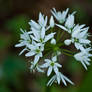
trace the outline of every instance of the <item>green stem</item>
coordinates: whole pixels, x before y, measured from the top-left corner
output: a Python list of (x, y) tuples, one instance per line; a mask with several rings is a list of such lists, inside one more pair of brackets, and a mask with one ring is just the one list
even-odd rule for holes
[(69, 56), (73, 57), (73, 55), (63, 52), (62, 53), (64, 54), (68, 56)]
[(73, 53), (73, 52), (69, 50), (65, 49), (61, 49), (61, 50), (66, 52), (74, 54)]
[[(57, 42), (59, 42), (62, 37), (64, 35), (64, 31), (62, 33), (59, 31), (57, 35)], [(61, 33), (61, 34), (60, 34)]]

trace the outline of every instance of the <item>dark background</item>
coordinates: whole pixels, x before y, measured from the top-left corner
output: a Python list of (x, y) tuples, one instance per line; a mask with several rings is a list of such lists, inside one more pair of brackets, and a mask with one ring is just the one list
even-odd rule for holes
[[(61, 85), (54, 84), (54, 85), (50, 87), (46, 87), (46, 82), (47, 84), (48, 79), (45, 74), (41, 75), (43, 74), (34, 73), (36, 74), (31, 74), (28, 68), (29, 64), (28, 60), (24, 55), (18, 56), (18, 53), (23, 49), (21, 48), (16, 48), (13, 46), (17, 43), (18, 43), (20, 31), (20, 28), (27, 29), (29, 29), (28, 21), (29, 22), (31, 18), (32, 19), (37, 20), (39, 12), (41, 12), (50, 17), (51, 13), (50, 12), (50, 8), (51, 10), (54, 6), (57, 10), (65, 10), (66, 8), (70, 8), (70, 12), (77, 11), (76, 18), (76, 23), (83, 24), (87, 24), (87, 26), (90, 26), (89, 33), (90, 31), (92, 35), (92, 0), (0, 0), (0, 92), (91, 92), (92, 90), (92, 64), (90, 67), (89, 65), (88, 71), (85, 71), (81, 64), (77, 62), (72, 58), (67, 59), (66, 56), (62, 58), (66, 59), (65, 60), (64, 66), (63, 64), (64, 69), (63, 71), (65, 75), (67, 75), (70, 79), (74, 81), (75, 85), (73, 86), (68, 85), (66, 88), (61, 82)], [(90, 39), (92, 40), (91, 36)]]

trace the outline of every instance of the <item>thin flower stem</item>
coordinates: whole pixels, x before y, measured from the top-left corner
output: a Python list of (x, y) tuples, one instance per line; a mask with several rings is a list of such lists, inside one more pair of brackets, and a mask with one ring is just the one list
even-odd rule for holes
[[(64, 34), (64, 30), (61, 34), (61, 36), (59, 31), (57, 37), (57, 41), (58, 43)], [(58, 39), (58, 37), (59, 37), (59, 38)]]
[(66, 52), (74, 54), (72, 53), (75, 53), (71, 51), (66, 49), (61, 49)]
[(62, 53), (64, 54), (68, 56), (69, 56), (73, 57), (73, 55), (63, 52)]

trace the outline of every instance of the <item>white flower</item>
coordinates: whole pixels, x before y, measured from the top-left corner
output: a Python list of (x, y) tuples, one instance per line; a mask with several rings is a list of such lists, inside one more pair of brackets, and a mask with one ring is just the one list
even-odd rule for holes
[(56, 26), (57, 26), (64, 30), (64, 31), (68, 31), (66, 32), (71, 33), (74, 26), (75, 26), (74, 21), (74, 16), (75, 12), (71, 13), (73, 14), (68, 15), (68, 19), (67, 17), (64, 27), (63, 25), (56, 24)]
[(36, 29), (32, 28), (33, 35), (31, 35), (31, 38), (36, 41), (40, 43), (46, 43), (46, 42), (54, 37), (55, 33), (51, 33), (47, 35), (45, 35), (46, 30), (43, 26), (42, 28), (39, 32), (39, 30), (34, 30)]
[(20, 39), (21, 37), (20, 43), (15, 45), (15, 47), (21, 47), (25, 46), (25, 48), (18, 54), (20, 55), (29, 49), (27, 49), (27, 44), (30, 44), (31, 43), (31, 39), (30, 36), (31, 32), (26, 32), (26, 29), (24, 32), (21, 28), (20, 31), (23, 33), (21, 34), (20, 35)]
[(46, 27), (47, 23), (47, 15), (44, 19), (44, 15), (42, 15), (41, 11), (39, 14), (39, 18), (38, 23), (39, 23), (41, 27)]
[(29, 25), (37, 30), (40, 30), (41, 28), (41, 26), (33, 20), (32, 19), (29, 23)]
[(62, 81), (66, 87), (67, 85), (66, 81), (73, 85), (74, 85), (74, 83), (61, 73), (59, 72), (58, 71), (58, 75), (54, 75), (49, 81), (47, 84), (47, 86), (51, 86), (53, 82), (58, 82), (56, 83), (60, 84), (61, 79)]
[(68, 39), (64, 41), (65, 45), (70, 45), (72, 41)]
[(51, 40), (51, 44), (55, 45), (56, 43), (56, 41), (53, 37)]
[(76, 25), (72, 31), (71, 35), (71, 39), (66, 39), (72, 42), (72, 44), (73, 42), (76, 48), (81, 50), (84, 49), (84, 45), (86, 48), (86, 44), (87, 46), (89, 43), (89, 46), (91, 41), (87, 39), (88, 35), (88, 33), (87, 33), (89, 28), (88, 27), (84, 28), (82, 28), (86, 25), (79, 25), (81, 26), (77, 25)]
[(92, 54), (91, 54), (88, 52), (92, 50), (91, 48), (86, 48), (86, 49), (74, 55), (74, 57), (78, 62), (79, 60), (87, 71), (87, 66), (85, 65), (90, 65), (89, 61), (92, 61), (90, 60), (92, 59), (88, 58), (92, 56)]
[(38, 23), (37, 23), (33, 20), (32, 20), (29, 22), (30, 26), (36, 29), (37, 30), (39, 30), (43, 27), (45, 27), (46, 29), (47, 25), (47, 18), (48, 20), (47, 15), (44, 19), (44, 14), (43, 16), (41, 12), (40, 11), (39, 16)]
[(43, 73), (44, 73), (44, 69), (43, 71), (40, 67), (40, 65), (36, 64), (35, 66), (34, 62), (31, 62), (30, 71), (34, 71), (33, 72), (37, 71)]
[(57, 13), (55, 8), (54, 7), (52, 11), (51, 9), (51, 12), (53, 15), (57, 20), (58, 21), (60, 22), (58, 23), (64, 23), (65, 20), (68, 12), (69, 10), (67, 7), (66, 11), (63, 11), (62, 14), (59, 10)]
[(48, 77), (51, 73), (53, 69), (56, 74), (60, 71), (58, 71), (58, 67), (63, 67), (55, 61), (57, 61), (57, 56), (53, 56), (55, 57), (52, 57), (52, 60), (46, 59), (45, 60), (46, 63), (41, 66), (41, 68), (47, 68), (48, 67), (47, 75)]
[(23, 34), (20, 35), (21, 41), (20, 39), (20, 43), (15, 45), (15, 47), (18, 47), (27, 46), (25, 45), (31, 42), (30, 36), (28, 32), (25, 31), (27, 30), (23, 31), (22, 29), (20, 29)]
[(65, 23), (65, 27), (69, 29), (69, 30), (73, 28), (74, 26), (74, 13), (73, 13), (69, 15), (68, 16), (68, 17)]
[(53, 28), (54, 26), (55, 25), (53, 16), (51, 16), (50, 21), (50, 27)]
[(78, 26), (80, 25), (76, 25), (74, 29), (73, 30), (72, 35), (71, 33), (72, 39), (71, 39), (73, 44), (74, 43), (75, 43), (75, 47), (78, 49), (82, 49), (80, 47), (82, 46), (80, 45), (85, 46), (88, 44), (90, 44), (91, 41), (87, 39), (88, 35), (88, 33), (87, 33), (89, 28), (88, 27), (86, 28), (82, 28), (85, 26), (83, 25)]
[(34, 60), (34, 64), (37, 64), (40, 58), (40, 57), (44, 56), (42, 55), (42, 51), (44, 51), (44, 44), (37, 43), (33, 41), (33, 44), (28, 44), (27, 46), (29, 50), (30, 51), (26, 54), (25, 55), (26, 57), (35, 56)]

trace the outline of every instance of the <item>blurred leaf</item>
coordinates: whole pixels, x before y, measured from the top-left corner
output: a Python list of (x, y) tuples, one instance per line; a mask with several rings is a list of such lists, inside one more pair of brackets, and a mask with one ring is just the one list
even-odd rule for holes
[(92, 90), (92, 63), (88, 70), (88, 72), (85, 76), (85, 78), (84, 78), (82, 83), (81, 84), (79, 89), (78, 92), (91, 92)]
[(76, 22), (79, 23), (88, 23), (89, 22), (89, 18), (86, 12), (81, 6), (81, 4), (73, 4), (72, 7), (73, 11), (77, 11), (75, 15), (76, 15)]
[(68, 71), (69, 70), (72, 74), (73, 73), (77, 71), (80, 71), (81, 70), (81, 66), (80, 62), (76, 61), (73, 57), (68, 57), (68, 64), (67, 65), (69, 66), (66, 67)]
[(54, 86), (51, 87), (51, 92), (65, 92), (63, 91), (62, 90), (62, 89), (58, 87)]
[(14, 85), (19, 86), (20, 85), (21, 87), (20, 83), (19, 79), (20, 81), (19, 76), (20, 75), (24, 72), (26, 68), (26, 64), (25, 64), (24, 60), (21, 59), (17, 57), (11, 55), (7, 57), (6, 58), (3, 63), (2, 68), (3, 66), (3, 76), (5, 77), (3, 77), (6, 82), (9, 82), (13, 84)]
[(19, 16), (17, 16), (11, 19), (7, 22), (6, 23), (6, 28), (7, 28), (16, 34), (19, 33), (20, 33), (20, 28), (27, 29), (28, 28), (28, 24), (29, 18), (27, 16), (21, 15)]
[(0, 85), (0, 92), (11, 92), (9, 88), (8, 88), (4, 85)]
[(8, 46), (9, 46), (11, 38), (10, 40), (10, 37), (7, 36), (7, 40), (5, 37), (7, 35), (4, 35), (0, 34), (0, 49), (2, 49)]

